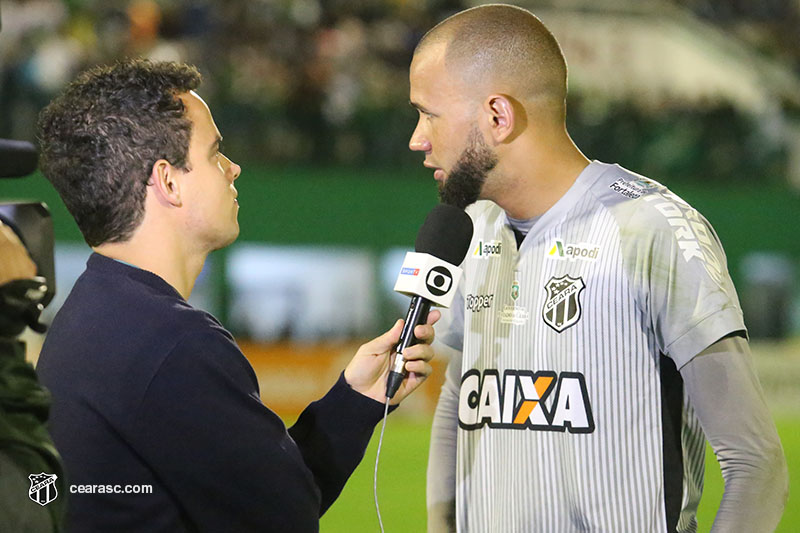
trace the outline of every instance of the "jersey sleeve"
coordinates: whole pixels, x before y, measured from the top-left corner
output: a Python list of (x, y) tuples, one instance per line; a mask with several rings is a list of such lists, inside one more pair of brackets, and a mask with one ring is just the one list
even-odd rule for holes
[(664, 192), (645, 196), (635, 202), (636, 211), (624, 236), (623, 252), (632, 268), (638, 286), (640, 307), (649, 316), (659, 350), (673, 359), (679, 368), (717, 340), (731, 333), (745, 330), (742, 314), (737, 295), (727, 269), (727, 261), (718, 236), (705, 218), (680, 198), (664, 189)]

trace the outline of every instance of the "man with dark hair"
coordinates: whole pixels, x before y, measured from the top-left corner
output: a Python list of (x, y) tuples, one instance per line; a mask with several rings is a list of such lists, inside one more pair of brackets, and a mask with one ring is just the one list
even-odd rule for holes
[[(361, 346), (327, 396), (309, 406), (288, 432), (279, 417), (261, 403), (256, 376), (229, 333), (212, 316), (185, 303), (208, 253), (232, 243), (239, 233), (236, 181), (242, 169), (220, 152), (221, 136), (204, 101), (194, 92), (201, 78), (191, 66), (134, 60), (85, 72), (43, 111), (40, 121), (43, 171), (61, 195), (94, 253), (52, 325), (37, 366), (43, 383), (52, 391), (51, 433), (64, 461), (70, 486), (66, 531), (317, 531), (319, 517), (332, 504), (361, 458), (377, 421), (384, 412), (384, 394), (390, 354), (400, 335), (402, 320), (385, 334)], [(414, 330), (423, 343), (404, 352), (409, 375), (391, 403), (398, 404), (429, 375), (435, 311), (427, 323)]]
[(753, 368), (740, 308), (718, 238), (705, 218), (662, 185), (620, 167), (586, 159), (565, 130), (566, 64), (556, 39), (533, 13), (510, 5), (484, 5), (455, 14), (426, 33), (416, 50), (410, 68), (410, 98), (420, 115), (409, 148), (425, 153), (425, 166), (433, 169), (442, 200), (466, 207), (475, 224), (473, 255), (466, 257), (460, 290), (464, 305), (451, 307), (439, 327), (439, 340), (454, 350), (434, 419), (428, 473), (429, 531), (524, 532), (618, 531), (623, 532), (696, 532), (696, 511), (702, 489), (705, 437), (716, 453), (727, 485), (712, 531), (772, 531), (778, 524), (787, 496), (788, 476), (781, 445)]

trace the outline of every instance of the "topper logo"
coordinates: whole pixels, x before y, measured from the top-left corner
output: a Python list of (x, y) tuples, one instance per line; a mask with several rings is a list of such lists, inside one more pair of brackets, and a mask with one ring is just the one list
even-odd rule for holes
[(431, 269), (428, 274), (426, 280), (426, 285), (431, 294), (438, 296), (442, 296), (450, 290), (453, 281), (452, 274), (444, 267), (438, 266)]
[(417, 268), (403, 267), (400, 274), (403, 275), (417, 276), (419, 273), (419, 269)]

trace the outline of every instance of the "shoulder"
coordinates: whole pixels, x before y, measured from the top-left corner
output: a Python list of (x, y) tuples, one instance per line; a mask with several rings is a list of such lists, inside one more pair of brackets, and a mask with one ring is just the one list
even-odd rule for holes
[(201, 374), (219, 374), (249, 389), (258, 388), (254, 371), (230, 333), (218, 323), (198, 322), (191, 327), (184, 330), (180, 336), (165, 356), (157, 371), (160, 374), (172, 374), (181, 379), (188, 375)]
[(600, 204), (615, 218), (623, 240), (628, 240), (632, 238), (649, 240), (660, 237), (688, 238), (698, 232), (706, 235), (710, 227), (707, 222), (697, 210), (667, 187), (659, 182), (628, 170), (618, 165), (604, 165), (608, 168), (592, 186), (590, 191)]
[(174, 347), (191, 335), (212, 336), (222, 342), (234, 343), (232, 337), (212, 315), (189, 304), (164, 282), (151, 273), (126, 274), (117, 272), (106, 272), (89, 269), (82, 275), (53, 321), (42, 351), (46, 365), (59, 364), (77, 368), (102, 368), (109, 373), (119, 373), (119, 378), (147, 375), (148, 369), (154, 369)]

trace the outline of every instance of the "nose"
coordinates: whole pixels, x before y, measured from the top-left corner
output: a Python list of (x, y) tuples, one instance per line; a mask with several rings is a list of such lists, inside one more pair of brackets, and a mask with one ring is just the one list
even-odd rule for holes
[(235, 163), (226, 156), (222, 155), (226, 162), (227, 166), (227, 173), (232, 174), (231, 182), (235, 181), (241, 174), (241, 167)]
[(410, 139), (409, 144), (409, 149), (412, 151), (418, 151), (431, 152), (431, 144), (427, 137), (422, 130), (420, 122), (419, 121)]

